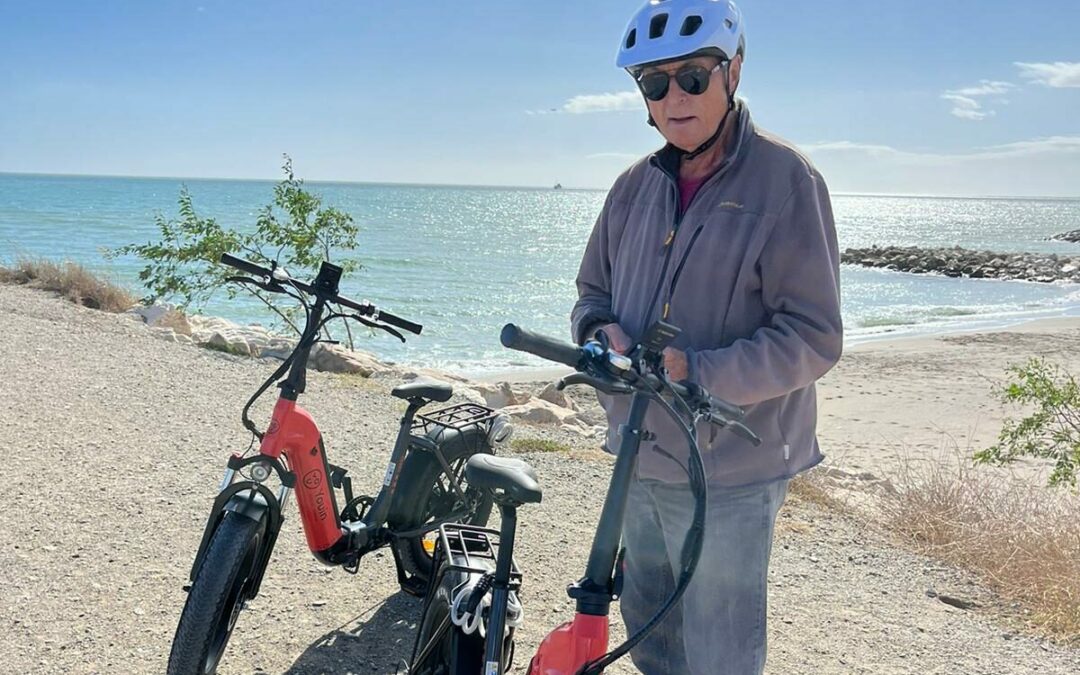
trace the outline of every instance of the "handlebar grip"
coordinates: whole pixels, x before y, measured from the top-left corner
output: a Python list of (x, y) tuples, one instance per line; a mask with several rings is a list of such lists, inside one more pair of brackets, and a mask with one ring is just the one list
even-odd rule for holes
[(379, 310), (377, 316), (379, 321), (399, 328), (417, 335), (421, 334), (423, 326), (413, 322)]
[(513, 324), (506, 324), (501, 333), (501, 343), (508, 348), (533, 354), (542, 358), (565, 365), (572, 368), (577, 368), (584, 356), (583, 350), (576, 346), (522, 329)]
[(227, 253), (223, 253), (220, 258), (221, 263), (253, 275), (261, 277), (267, 277), (272, 276), (271, 270), (255, 264)]

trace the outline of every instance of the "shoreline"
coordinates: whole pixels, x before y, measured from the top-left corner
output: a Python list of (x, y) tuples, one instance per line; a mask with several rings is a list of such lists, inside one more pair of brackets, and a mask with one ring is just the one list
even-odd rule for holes
[[(845, 335), (844, 354), (927, 346), (931, 343), (951, 336), (992, 334), (1010, 332), (1035, 333), (1048, 329), (1063, 328), (1074, 328), (1080, 331), (1080, 306), (1066, 311), (1033, 318), (1029, 316), (1016, 317), (1012, 320), (996, 320), (984, 322), (966, 322), (962, 325), (951, 326), (946, 330), (907, 331), (856, 337), (852, 340)], [(456, 370), (447, 372), (478, 382), (489, 383), (506, 382), (512, 384), (522, 384), (556, 380), (573, 371), (561, 366), (546, 367), (525, 367), (487, 371)]]

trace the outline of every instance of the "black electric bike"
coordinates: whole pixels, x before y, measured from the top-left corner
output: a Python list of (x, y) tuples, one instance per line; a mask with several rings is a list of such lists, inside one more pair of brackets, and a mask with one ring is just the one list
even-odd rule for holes
[[(659, 321), (626, 356), (610, 351), (603, 335), (579, 348), (508, 325), (502, 331), (502, 344), (576, 369), (557, 386), (584, 384), (611, 395), (631, 395), (629, 416), (620, 429), (621, 441), (610, 484), (590, 552), (585, 577), (569, 586), (568, 595), (576, 601), (576, 617), (548, 634), (528, 667), (528, 675), (596, 674), (636, 646), (674, 607), (688, 587), (702, 550), (706, 498), (705, 473), (697, 442), (696, 428), (703, 420), (734, 432), (756, 446), (761, 440), (741, 422), (744, 411), (712, 396), (698, 385), (671, 382), (662, 366), (662, 352), (680, 332), (674, 327)], [(409, 670), (411, 675), (503, 675), (512, 661), (514, 630), (524, 615), (517, 595), (523, 577), (512, 560), (518, 507), (541, 501), (542, 493), (533, 470), (523, 460), (479, 455), (468, 460), (465, 473), (470, 485), (487, 491), (499, 507), (502, 519), (500, 531), (455, 523), (441, 526), (436, 552), (437, 572), (431, 579)], [(683, 564), (675, 591), (655, 616), (618, 648), (608, 651), (608, 616), (611, 602), (621, 593), (621, 532), (628, 494), (641, 442), (652, 437), (642, 426), (650, 404), (659, 405), (677, 421), (689, 444), (688, 476), (695, 503), (694, 517), (684, 542)]]

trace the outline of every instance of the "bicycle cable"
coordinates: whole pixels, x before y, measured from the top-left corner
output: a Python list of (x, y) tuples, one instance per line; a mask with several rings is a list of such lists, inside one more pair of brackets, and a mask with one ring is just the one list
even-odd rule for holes
[[(696, 429), (693, 424), (688, 428), (677, 411), (655, 390), (650, 387), (650, 397), (657, 401), (673, 420), (686, 437), (690, 450), (687, 472), (692, 493), (695, 498), (694, 515), (684, 540), (679, 581), (672, 595), (660, 610), (640, 629), (620, 645), (603, 656), (586, 664), (578, 671), (579, 675), (597, 675), (640, 643), (670, 612), (685, 594), (700, 558), (704, 540), (704, 524), (707, 495), (704, 466), (696, 436)], [(673, 392), (673, 399), (678, 400), (689, 410), (689, 405)], [(671, 390), (670, 383), (665, 377), (661, 379)]]

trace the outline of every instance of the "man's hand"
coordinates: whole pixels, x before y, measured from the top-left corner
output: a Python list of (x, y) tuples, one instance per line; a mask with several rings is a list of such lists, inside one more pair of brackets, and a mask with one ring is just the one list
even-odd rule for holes
[(688, 379), (688, 360), (685, 352), (668, 346), (663, 352), (664, 362), (664, 366), (668, 373), (671, 380), (677, 382)]
[(631, 340), (618, 323), (610, 323), (601, 327), (607, 336), (612, 350), (621, 354), (626, 354), (633, 345)]

